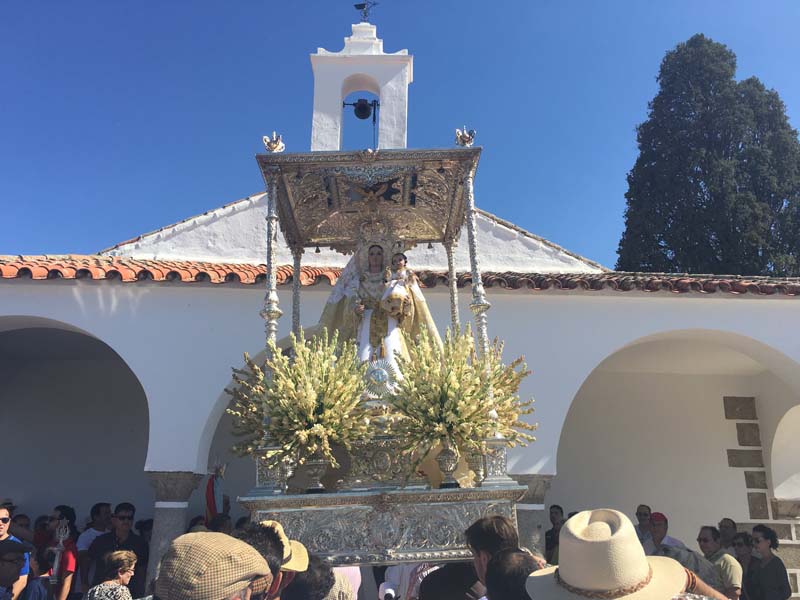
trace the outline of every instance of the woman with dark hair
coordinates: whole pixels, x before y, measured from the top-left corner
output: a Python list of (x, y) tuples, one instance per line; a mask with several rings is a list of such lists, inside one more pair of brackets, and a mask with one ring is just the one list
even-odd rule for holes
[(133, 552), (126, 550), (121, 550), (108, 553), (104, 558), (105, 571), (102, 576), (102, 582), (90, 589), (87, 594), (86, 600), (131, 600), (131, 594), (128, 585), (135, 572), (135, 567), (137, 560), (137, 555)]
[(765, 525), (760, 524), (753, 527), (753, 545), (760, 558), (760, 563), (753, 572), (750, 600), (787, 600), (792, 594), (785, 565), (773, 552), (779, 545), (776, 532)]
[(732, 546), (735, 552), (735, 556), (741, 565), (743, 570), (741, 600), (754, 600), (752, 593), (754, 584), (753, 580), (753, 576), (760, 562), (753, 554), (753, 541), (751, 535), (745, 532), (737, 532), (732, 539)]

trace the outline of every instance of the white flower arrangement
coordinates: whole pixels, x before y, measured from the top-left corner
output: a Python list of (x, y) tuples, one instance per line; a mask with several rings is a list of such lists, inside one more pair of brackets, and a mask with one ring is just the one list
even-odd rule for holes
[[(235, 419), (234, 433), (247, 436), (247, 440), (233, 447), (236, 452), (250, 454), (256, 450), (255, 441), (265, 436), (280, 449), (266, 458), (276, 465), (286, 457), (296, 458), (302, 465), (311, 454), (321, 453), (332, 467), (339, 467), (332, 451), (332, 444), (338, 444), (349, 450), (353, 442), (370, 437), (368, 412), (361, 402), (366, 386), (364, 375), (367, 366), (358, 360), (354, 341), (338, 342), (338, 332), (329, 338), (326, 328), (319, 335), (306, 341), (302, 329), (298, 337), (291, 336), (293, 356), (289, 357), (272, 343), (269, 348), (271, 357), (260, 367), (245, 356), (250, 372), (234, 371), (234, 378), (240, 386), (230, 392), (235, 399), (228, 411)], [(259, 413), (261, 417), (256, 425), (256, 417)]]
[(408, 343), (409, 357), (397, 356), (401, 376), (389, 401), (396, 414), (392, 427), (394, 435), (403, 441), (405, 452), (415, 452), (418, 459), (414, 469), (436, 444), (449, 444), (463, 451), (482, 451), (484, 439), (501, 437), (510, 447), (536, 440), (526, 432), (535, 430), (537, 426), (521, 421), (520, 416), (533, 413), (533, 400), (520, 400), (519, 389), (522, 380), (529, 374), (522, 356), (506, 366), (502, 361), (502, 344), (495, 340), (485, 356), (477, 357), (471, 330), (468, 325), (464, 331), (448, 331), (441, 347), (423, 331), (414, 343)]

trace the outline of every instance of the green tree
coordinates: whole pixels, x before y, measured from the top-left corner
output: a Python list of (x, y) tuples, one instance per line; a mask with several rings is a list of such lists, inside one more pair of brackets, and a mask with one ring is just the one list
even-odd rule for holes
[(648, 119), (636, 128), (640, 154), (628, 177), (626, 227), (619, 244), (617, 269), (631, 271), (783, 275), (800, 275), (800, 142), (785, 113), (785, 108), (777, 92), (768, 89), (755, 77), (736, 82), (736, 57), (727, 47), (698, 34), (665, 55), (657, 79), (660, 91), (650, 103)]

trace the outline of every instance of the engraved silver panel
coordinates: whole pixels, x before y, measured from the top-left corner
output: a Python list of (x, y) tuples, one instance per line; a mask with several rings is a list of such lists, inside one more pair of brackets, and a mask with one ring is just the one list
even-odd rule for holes
[[(288, 536), (303, 543), (310, 552), (319, 554), (333, 564), (397, 564), (405, 562), (463, 560), (470, 556), (463, 534), (469, 525), (483, 516), (497, 514), (507, 516), (516, 522), (514, 503), (524, 495), (526, 487), (516, 485), (488, 490), (484, 488), (448, 490), (401, 490), (341, 493), (320, 495), (287, 495), (239, 498), (239, 502), (252, 512), (253, 521), (271, 519), (280, 521)], [(258, 539), (248, 540), (258, 548)]]

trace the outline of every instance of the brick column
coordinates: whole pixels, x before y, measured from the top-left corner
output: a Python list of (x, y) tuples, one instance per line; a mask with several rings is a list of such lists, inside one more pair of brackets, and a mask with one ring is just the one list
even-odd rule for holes
[(727, 396), (723, 398), (724, 411), (726, 420), (736, 420), (737, 440), (737, 448), (727, 449), (728, 463), (730, 467), (749, 469), (744, 471), (745, 486), (747, 491), (749, 518), (756, 520), (770, 520), (768, 497), (767, 480), (760, 438), (760, 432), (754, 397), (739, 397)]
[(155, 491), (154, 521), (147, 572), (147, 585), (156, 578), (160, 561), (171, 541), (185, 532), (189, 496), (204, 477), (204, 475), (191, 472), (157, 472), (151, 471), (146, 472)]

